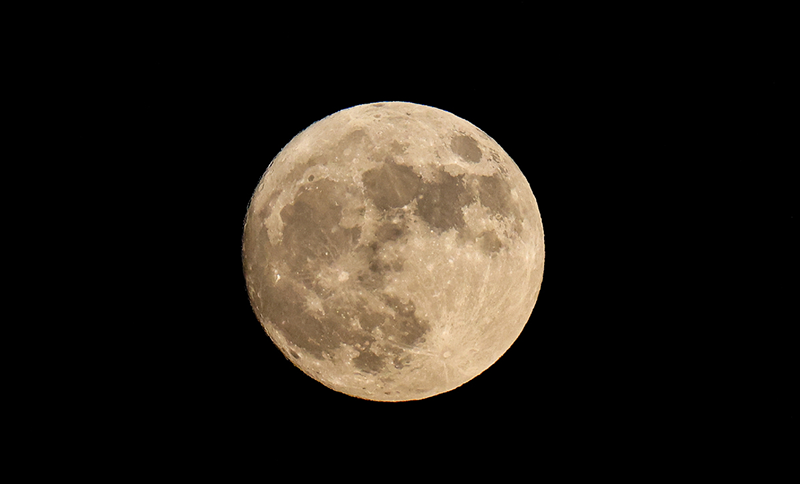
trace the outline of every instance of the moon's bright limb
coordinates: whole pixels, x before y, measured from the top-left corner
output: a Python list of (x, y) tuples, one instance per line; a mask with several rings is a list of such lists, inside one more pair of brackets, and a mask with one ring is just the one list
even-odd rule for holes
[(543, 278), (544, 240), (541, 218), (532, 190), (519, 168), (495, 141), (473, 125), (449, 112), (412, 103), (393, 102), (362, 105), (342, 110), (310, 126), (287, 144), (271, 163), (251, 198), (244, 229), (243, 264), (253, 310), (274, 343), (302, 371), (332, 389), (364, 399), (388, 401), (417, 400), (452, 390), (486, 370), (513, 344), (531, 315)]

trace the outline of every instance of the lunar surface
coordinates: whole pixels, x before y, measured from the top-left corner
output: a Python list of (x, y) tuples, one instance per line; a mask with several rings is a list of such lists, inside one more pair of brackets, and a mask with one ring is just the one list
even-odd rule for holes
[(268, 166), (251, 199), (244, 226), (243, 265), (250, 300), (255, 313), (272, 341), (295, 366), (329, 388), (359, 398), (382, 401), (418, 400), (452, 390), (479, 375), (501, 357), (515, 341), (530, 317), (540, 289), (544, 264), (544, 237), (540, 213), (528, 181), (509, 155), (479, 128), (446, 111), (402, 101), (361, 105), (342, 110), (315, 123), (292, 139)]

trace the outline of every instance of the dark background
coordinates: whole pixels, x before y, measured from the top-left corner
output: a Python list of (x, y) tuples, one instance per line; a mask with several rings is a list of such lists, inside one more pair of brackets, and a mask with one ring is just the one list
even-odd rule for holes
[[(143, 342), (128, 377), (138, 385), (131, 395), (144, 421), (159, 422), (156, 434), (182, 441), (281, 439), (288, 446), (319, 438), (336, 447), (340, 435), (352, 435), (367, 451), (387, 440), (407, 454), (412, 437), (477, 454), (521, 439), (523, 453), (564, 458), (574, 452), (647, 456), (657, 447), (689, 460), (755, 433), (774, 443), (797, 428), (796, 402), (789, 389), (796, 382), (795, 353), (797, 242), (796, 190), (789, 176), (797, 154), (789, 142), (795, 85), (781, 52), (786, 32), (776, 27), (767, 35), (706, 20), (671, 22), (645, 14), (636, 22), (621, 21), (614, 12), (602, 12), (614, 22), (598, 22), (594, 12), (551, 14), (516, 1), (506, 7), (442, 17), (399, 12), (362, 20), (298, 21), (299, 13), (262, 12), (255, 20), (233, 13), (191, 12), (153, 18), (133, 29), (113, 54), (116, 68), (107, 74), (109, 102), (102, 110), (121, 122), (113, 130), (132, 190), (125, 196), (138, 230), (128, 235), (137, 248), (134, 271), (142, 276), (131, 334)], [(300, 131), (325, 116), (354, 105), (381, 101), (407, 101), (451, 111), (490, 134), (524, 170), (542, 212), (546, 250), (544, 282), (531, 319), (517, 342), (495, 365), (459, 389), (423, 401), (391, 404), (359, 400), (329, 390), (294, 367), (269, 340), (250, 308), (240, 261), (242, 226), (250, 197), (271, 159)]]

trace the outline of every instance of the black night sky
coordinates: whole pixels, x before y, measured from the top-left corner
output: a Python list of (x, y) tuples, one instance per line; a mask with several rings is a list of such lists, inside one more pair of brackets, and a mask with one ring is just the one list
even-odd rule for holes
[[(161, 25), (158, 43), (130, 43), (120, 54), (129, 59), (112, 107), (124, 120), (131, 175), (145, 183), (136, 194), (149, 265), (145, 300), (155, 305), (133, 330), (147, 344), (141, 370), (154, 376), (141, 397), (154, 418), (177, 421), (190, 435), (253, 436), (286, 425), (282, 438), (301, 440), (308, 433), (330, 436), (341, 426), (368, 429), (389, 425), (397, 432), (438, 432), (449, 441), (480, 434), (485, 442), (522, 435), (531, 449), (571, 449), (575, 439), (600, 450), (611, 442), (637, 453), (635, 442), (660, 442), (755, 429), (783, 430), (798, 424), (785, 385), (796, 378), (789, 335), (797, 311), (786, 312), (797, 293), (797, 212), (789, 175), (787, 101), (790, 94), (788, 71), (773, 50), (777, 42), (720, 44), (698, 33), (676, 39), (669, 27), (647, 26), (605, 29), (584, 18), (583, 28), (565, 19), (548, 21), (519, 1), (509, 13), (474, 19), (472, 32), (458, 22), (443, 31), (432, 21), (328, 25), (317, 42), (303, 41), (302, 28), (273, 32), (265, 26), (206, 18), (201, 24), (182, 19), (180, 35)], [(495, 139), (525, 172), (542, 213), (546, 250), (544, 282), (532, 317), (517, 342), (492, 368), (459, 389), (419, 402), (386, 404), (359, 400), (329, 390), (294, 367), (269, 340), (250, 308), (241, 265), (242, 226), (250, 196), (271, 159), (300, 131), (325, 116), (354, 105), (382, 101), (407, 101), (447, 110), (473, 123)], [(760, 409), (742, 418), (743, 407)]]

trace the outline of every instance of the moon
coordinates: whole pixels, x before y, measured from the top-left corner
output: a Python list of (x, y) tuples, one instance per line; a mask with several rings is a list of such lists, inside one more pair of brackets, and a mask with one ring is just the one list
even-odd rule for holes
[(406, 102), (361, 104), (335, 113), (315, 123), (293, 138), (271, 162), (252, 195), (245, 219), (242, 252), (244, 275), (253, 311), (272, 341), (295, 366), (330, 389), (358, 398), (379, 401), (419, 400), (453, 390), (476, 377), (497, 361), (516, 340), (530, 318), (540, 290), (544, 266), (544, 236), (540, 213), (529, 183), (517, 165), (493, 139), (472, 124), (444, 110)]

